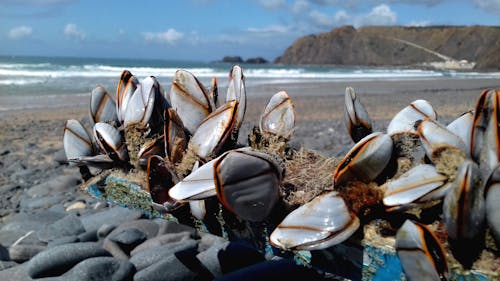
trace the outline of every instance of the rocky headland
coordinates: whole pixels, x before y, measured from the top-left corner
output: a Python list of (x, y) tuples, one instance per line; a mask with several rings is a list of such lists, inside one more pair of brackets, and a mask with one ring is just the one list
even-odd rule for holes
[(396, 26), (392, 27), (378, 26), (369, 26), (357, 28), (350, 26), (343, 26), (324, 33), (308, 35), (298, 39), (279, 57), (275, 59), (274, 63), (289, 64), (331, 65), (396, 66), (411, 66), (452, 69), (500, 70), (500, 27), (492, 26), (444, 26), (412, 27)]

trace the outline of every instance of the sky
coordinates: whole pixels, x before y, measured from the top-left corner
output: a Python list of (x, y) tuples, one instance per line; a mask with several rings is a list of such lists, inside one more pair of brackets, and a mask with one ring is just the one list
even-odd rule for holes
[(107, 58), (128, 58), (203, 61), (220, 60), (224, 55), (240, 56), (244, 59), (255, 57), (262, 57), (271, 61), (281, 54), (300, 36), (326, 32), (343, 25), (352, 25), (357, 28), (368, 25), (393, 25), (416, 26), (449, 25), (491, 25), (500, 26), (500, 0), (288, 0), (164, 0), (122, 1), (112, 0), (0, 0), (0, 55), (61, 56)]

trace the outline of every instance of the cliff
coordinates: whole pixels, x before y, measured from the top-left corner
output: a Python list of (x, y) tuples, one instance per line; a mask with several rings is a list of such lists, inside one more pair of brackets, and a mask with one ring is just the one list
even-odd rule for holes
[(442, 67), (444, 62), (451, 68), (473, 68), (481, 70), (500, 70), (500, 27), (474, 26), (459, 27), (455, 26), (409, 27), (393, 27), (371, 26), (356, 29), (351, 26), (342, 26), (325, 33), (305, 36), (298, 39), (279, 57), (275, 61), (276, 63), (291, 64), (307, 64), (320, 65), (324, 64), (339, 65), (397, 66), (418, 65), (426, 65), (431, 66), (437, 63)]

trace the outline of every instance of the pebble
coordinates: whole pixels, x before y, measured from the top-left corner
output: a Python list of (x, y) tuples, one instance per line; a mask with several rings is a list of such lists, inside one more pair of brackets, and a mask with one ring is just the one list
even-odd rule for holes
[(7, 269), (20, 265), (16, 262), (12, 261), (6, 261), (2, 260), (1, 262), (0, 260), (0, 272)]
[(68, 212), (72, 211), (76, 211), (87, 208), (85, 203), (81, 201), (78, 201), (71, 204), (67, 207), (66, 207), (65, 211)]
[(74, 235), (68, 235), (70, 236), (66, 236), (55, 239), (49, 242), (48, 241), (47, 247), (52, 247), (61, 245), (66, 244), (80, 242), (78, 236)]
[(195, 228), (182, 224), (172, 221), (157, 219), (153, 220), (160, 225), (160, 227), (158, 231), (158, 235), (160, 235), (170, 233), (189, 232), (193, 235), (198, 232)]
[(99, 239), (103, 239), (112, 231), (117, 227), (115, 225), (107, 224), (105, 223), (98, 228), (96, 232), (97, 236)]
[(98, 240), (97, 231), (98, 230), (91, 230), (82, 233), (78, 235), (78, 241), (83, 242), (94, 242)]
[(63, 192), (67, 191), (71, 187), (76, 186), (80, 180), (78, 174), (72, 175), (63, 175), (57, 176), (49, 180), (39, 184), (33, 186), (26, 191), (27, 195), (34, 197), (41, 197), (53, 194), (57, 192)]
[(106, 210), (92, 214), (87, 215), (80, 218), (83, 225), (86, 231), (93, 230), (97, 230), (102, 224), (118, 225), (127, 221), (132, 221), (137, 219), (141, 217), (142, 215), (141, 211), (129, 209), (117, 206), (107, 209)]
[(102, 245), (102, 247), (106, 250), (114, 257), (118, 259), (124, 260), (128, 260), (129, 259), (129, 255), (123, 250), (122, 249), (119, 244), (109, 239), (105, 239)]
[(8, 261), (9, 259), (9, 254), (8, 249), (0, 244), (0, 261)]
[(45, 278), (44, 281), (89, 281), (108, 280), (119, 281), (132, 280), (133, 276), (136, 271), (133, 265), (129, 262), (125, 260), (121, 260), (110, 257), (93, 257), (85, 260), (79, 263), (72, 268), (70, 270), (59, 277)]
[(47, 248), (48, 247), (44, 245), (28, 244), (18, 244), (9, 248), (9, 254), (10, 260), (17, 262), (24, 262), (32, 258), (37, 254), (41, 252)]
[(14, 266), (5, 270), (0, 271), (0, 280), (11, 281), (23, 281), (32, 280), (28, 274), (26, 269), (27, 267), (26, 263), (25, 263), (18, 266)]
[(45, 209), (49, 208), (54, 205), (59, 204), (65, 201), (70, 200), (67, 195), (60, 194), (58, 195), (50, 195), (42, 197), (38, 197), (25, 199), (21, 201), (21, 208), (23, 208), (29, 210), (39, 209), (41, 208)]
[(120, 233), (127, 229), (135, 229), (140, 231), (144, 233), (148, 240), (149, 239), (156, 236), (158, 234), (159, 226), (157, 223), (148, 219), (138, 219), (136, 220), (128, 221), (121, 224), (111, 232), (108, 236), (111, 237)]
[(182, 232), (178, 233), (170, 233), (157, 236), (146, 241), (137, 246), (131, 251), (130, 255), (133, 256), (138, 253), (145, 250), (152, 248), (154, 248), (167, 244), (169, 244), (186, 240), (191, 238), (191, 233), (189, 232)]
[(28, 263), (28, 273), (33, 278), (37, 278), (60, 275), (81, 261), (91, 257), (104, 256), (109, 256), (109, 253), (96, 243), (90, 242), (84, 242), (82, 243), (78, 243), (66, 244), (49, 248), (32, 258)]
[(175, 254), (177, 252), (191, 248), (197, 247), (197, 240), (190, 239), (186, 240), (161, 246), (160, 247), (152, 248), (139, 252), (130, 258), (130, 262), (134, 264), (138, 271), (143, 269), (165, 258)]
[(37, 232), (37, 236), (41, 241), (48, 242), (66, 236), (77, 235), (86, 231), (80, 219), (74, 214), (69, 214), (63, 218), (53, 223), (46, 226)]
[(171, 255), (160, 260), (144, 269), (137, 272), (134, 276), (134, 281), (160, 281), (167, 280), (171, 281), (182, 280), (196, 280), (197, 275), (193, 272), (181, 262), (177, 259), (175, 255)]

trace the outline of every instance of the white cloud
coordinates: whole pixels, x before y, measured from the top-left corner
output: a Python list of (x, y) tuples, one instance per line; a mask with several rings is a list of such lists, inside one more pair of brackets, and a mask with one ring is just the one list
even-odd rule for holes
[(310, 9), (310, 5), (308, 1), (306, 0), (297, 0), (291, 5), (291, 9), (292, 13), (297, 14), (303, 13), (308, 11)]
[(499, 13), (500, 13), (500, 0), (474, 0), (475, 5), (484, 10), (488, 12)]
[(85, 39), (86, 35), (86, 33), (79, 29), (76, 24), (70, 23), (65, 26), (64, 31), (63, 31), (65, 36), (70, 39), (83, 40)]
[(157, 42), (161, 43), (174, 44), (185, 36), (184, 35), (183, 33), (179, 32), (172, 28), (169, 28), (169, 29), (163, 32), (144, 32), (143, 35), (144, 39), (149, 42)]
[(12, 28), (8, 33), (8, 37), (15, 40), (24, 38), (30, 36), (32, 33), (32, 28), (27, 26), (17, 26), (19, 27)]
[(265, 27), (261, 28), (257, 28), (251, 27), (246, 30), (251, 33), (256, 33), (262, 35), (270, 35), (287, 33), (290, 31), (289, 27), (281, 25), (272, 25)]
[(427, 20), (422, 20), (418, 21), (412, 21), (406, 25), (409, 26), (422, 27), (429, 26), (431, 25), (431, 21)]
[(262, 6), (267, 9), (278, 9), (283, 7), (286, 5), (286, 1), (284, 0), (258, 0), (258, 3)]
[(314, 10), (309, 13), (309, 16), (313, 24), (318, 27), (323, 28), (332, 28), (335, 23), (334, 18), (331, 17), (324, 13), (317, 11), (318, 10)]
[(397, 16), (395, 12), (391, 10), (390, 6), (382, 4), (373, 8), (368, 14), (361, 17), (359, 21), (359, 25), (393, 25), (397, 23)]

